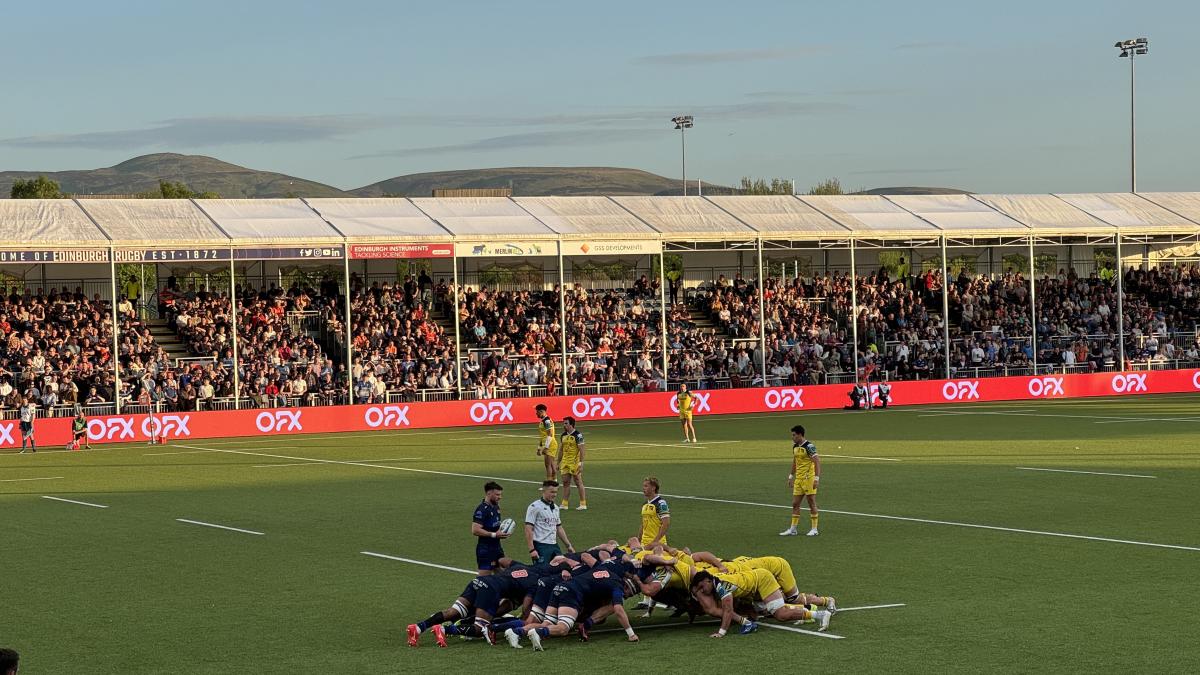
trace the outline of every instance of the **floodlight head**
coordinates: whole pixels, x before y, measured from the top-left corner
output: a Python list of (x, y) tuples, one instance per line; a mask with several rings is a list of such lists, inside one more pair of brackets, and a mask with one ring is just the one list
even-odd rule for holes
[(1141, 37), (1136, 39), (1136, 44), (1143, 45), (1148, 45), (1148, 39), (1144, 37)]
[(1119, 54), (1119, 58), (1125, 58), (1129, 56), (1129, 52), (1124, 50)]
[(693, 127), (693, 116), (689, 115), (681, 115), (679, 116), (673, 117), (671, 121), (676, 125), (675, 129), (679, 130)]

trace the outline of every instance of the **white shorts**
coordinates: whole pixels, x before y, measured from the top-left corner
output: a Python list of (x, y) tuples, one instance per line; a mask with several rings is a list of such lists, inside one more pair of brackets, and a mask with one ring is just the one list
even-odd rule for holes
[(769, 615), (773, 615), (786, 604), (784, 598), (778, 598), (768, 602), (758, 602), (753, 606), (761, 613)]

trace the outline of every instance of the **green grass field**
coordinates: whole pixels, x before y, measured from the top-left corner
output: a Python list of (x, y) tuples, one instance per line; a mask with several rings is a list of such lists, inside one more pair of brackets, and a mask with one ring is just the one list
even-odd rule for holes
[[(91, 452), (0, 456), (0, 645), (20, 650), (25, 673), (119, 673), (472, 672), (536, 667), (538, 672), (597, 672), (641, 661), (659, 672), (707, 669), (882, 671), (1196, 672), (1200, 522), (1193, 509), (1200, 482), (1200, 396), (1173, 396), (926, 408), (697, 418), (701, 447), (682, 447), (675, 420), (582, 423), (588, 442), (589, 512), (565, 514), (564, 526), (577, 544), (636, 535), (642, 476), (657, 474), (673, 509), (672, 542), (730, 557), (743, 553), (784, 555), (793, 563), (804, 589), (835, 595), (843, 608), (899, 603), (905, 606), (838, 613), (829, 629), (841, 641), (774, 629), (710, 640), (711, 626), (645, 627), (673, 621), (661, 616), (640, 625), (641, 644), (628, 644), (621, 633), (597, 633), (590, 642), (550, 640), (545, 653), (457, 641), (439, 650), (427, 634), (419, 650), (404, 645), (404, 626), (450, 604), (469, 580), (468, 574), (362, 555), (365, 550), (463, 569), (475, 566), (469, 522), (487, 476), (504, 484), (503, 512), (520, 521), (542, 473), (532, 426), (206, 441), (164, 446), (113, 446)], [(787, 521), (790, 424), (804, 423), (823, 456), (821, 537), (780, 538)], [(256, 535), (182, 523), (188, 519), (264, 533)], [(1031, 471), (1019, 467), (1125, 474), (1129, 476)], [(108, 506), (104, 509), (45, 499), (47, 495)], [(511, 555), (525, 551), (519, 538), (506, 547)]]

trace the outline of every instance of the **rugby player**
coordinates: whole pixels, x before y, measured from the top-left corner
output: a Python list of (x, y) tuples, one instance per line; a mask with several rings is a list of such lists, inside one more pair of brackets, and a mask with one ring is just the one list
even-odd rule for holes
[(797, 536), (802, 502), (807, 499), (809, 505), (811, 529), (807, 532), (807, 536), (818, 536), (818, 511), (816, 497), (820, 476), (820, 459), (815, 445), (805, 438), (805, 428), (797, 424), (791, 430), (793, 441), (793, 459), (792, 470), (788, 477), (788, 484), (793, 488), (793, 499), (790, 526), (779, 534), (783, 536)]
[(760, 569), (725, 575), (719, 572), (699, 571), (694, 574), (690, 585), (692, 595), (707, 614), (721, 619), (720, 629), (710, 636), (716, 638), (724, 637), (731, 623), (740, 623), (742, 633), (753, 632), (757, 627), (755, 623), (735, 612), (735, 601), (752, 605), (756, 610), (773, 617), (780, 621), (814, 620), (818, 621), (818, 631), (826, 631), (832, 614), (827, 610), (813, 610), (786, 603), (778, 583), (770, 572)]
[(564, 430), (557, 456), (557, 463), (559, 472), (562, 476), (563, 498), (561, 506), (565, 509), (569, 509), (570, 493), (572, 481), (579, 487), (580, 503), (576, 510), (580, 511), (587, 510), (587, 503), (586, 492), (582, 477), (582, 473), (585, 451), (585, 444), (583, 434), (575, 427), (576, 421), (574, 417), (568, 416), (563, 418), (563, 426)]
[(631, 562), (618, 558), (610, 558), (583, 574), (555, 585), (542, 623), (506, 629), (504, 635), (512, 647), (521, 649), (520, 638), (527, 636), (536, 651), (543, 650), (542, 639), (553, 636), (565, 636), (574, 629), (581, 613), (589, 609), (595, 612), (597, 620), (604, 618), (609, 613), (615, 614), (631, 642), (639, 640), (631, 625), (623, 607), (624, 599), (636, 593), (636, 584), (627, 576), (634, 568)]
[(480, 576), (490, 575), (497, 567), (504, 553), (500, 540), (507, 538), (511, 534), (498, 532), (502, 521), (499, 505), (504, 489), (494, 481), (489, 481), (484, 486), (485, 496), (475, 510), (470, 533), (478, 538), (476, 548), (477, 568)]
[(558, 450), (558, 443), (555, 433), (554, 423), (548, 414), (546, 405), (540, 403), (534, 408), (539, 421), (538, 426), (539, 442), (536, 454), (543, 457), (547, 480), (557, 480), (558, 471), (556, 457)]
[(677, 404), (679, 416), (685, 437), (683, 441), (685, 443), (689, 442), (696, 443), (696, 434), (692, 418), (692, 412), (694, 397), (689, 390), (687, 384), (681, 384), (680, 389), (677, 395)]

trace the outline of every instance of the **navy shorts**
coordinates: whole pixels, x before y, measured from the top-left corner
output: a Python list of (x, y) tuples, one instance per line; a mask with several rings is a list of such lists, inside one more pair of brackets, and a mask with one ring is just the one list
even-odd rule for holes
[(560, 583), (553, 588), (550, 605), (561, 609), (564, 608), (579, 610), (583, 602), (582, 593), (577, 587), (570, 585)]
[(504, 557), (504, 552), (502, 548), (498, 546), (494, 549), (484, 549), (476, 548), (477, 570), (495, 570), (498, 566), (499, 560)]
[(552, 596), (552, 592), (557, 584), (562, 582), (560, 578), (550, 577), (543, 577), (538, 580), (536, 591), (534, 592), (532, 605), (543, 609), (547, 608)]
[(23, 436), (30, 436), (33, 432), (33, 423), (29, 422), (21, 421), (20, 424), (20, 431)]
[(481, 610), (485, 612), (490, 616), (495, 617), (498, 611), (500, 602), (502, 599), (499, 586), (499, 580), (495, 577), (487, 577), (482, 579), (483, 584), (475, 594), (474, 605), (477, 610)]
[(467, 603), (471, 607), (475, 606), (478, 593), (486, 586), (485, 580), (477, 577), (471, 581), (460, 595)]

